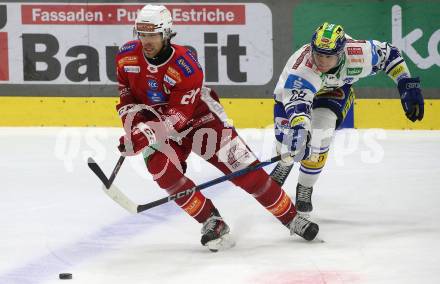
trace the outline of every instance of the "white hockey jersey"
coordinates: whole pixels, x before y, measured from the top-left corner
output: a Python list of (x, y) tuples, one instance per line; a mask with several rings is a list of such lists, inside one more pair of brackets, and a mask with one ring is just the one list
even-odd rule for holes
[(307, 109), (311, 109), (311, 105), (315, 94), (320, 91), (332, 90), (341, 87), (346, 84), (352, 84), (362, 78), (376, 74), (377, 71), (382, 70), (397, 83), (401, 78), (410, 77), (410, 73), (406, 64), (398, 49), (385, 42), (381, 42), (374, 40), (369, 41), (348, 39), (344, 49), (345, 55), (341, 64), (336, 73), (332, 74), (321, 73), (313, 63), (311, 48), (310, 44), (304, 45), (289, 58), (280, 76), (274, 92), (274, 97), (277, 102), (283, 103), (287, 113), (290, 114), (289, 120), (296, 116), (301, 115), (309, 116), (309, 113), (298, 112), (294, 111), (295, 106), (299, 104), (308, 104)]

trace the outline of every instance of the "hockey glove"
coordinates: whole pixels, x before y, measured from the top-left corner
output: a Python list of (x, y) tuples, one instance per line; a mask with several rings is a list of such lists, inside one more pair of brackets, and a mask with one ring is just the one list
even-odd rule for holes
[(310, 154), (311, 127), (311, 123), (309, 117), (302, 115), (294, 118), (291, 123), (291, 127), (284, 138), (283, 144), (285, 144), (290, 148), (291, 154), (294, 158), (294, 161), (297, 162), (308, 158)]
[(131, 156), (136, 155), (141, 152), (147, 147), (156, 144), (157, 140), (154, 130), (146, 123), (140, 122), (130, 131), (132, 132), (120, 137), (119, 141), (120, 143), (118, 147), (119, 150), (123, 156)]
[(402, 78), (398, 83), (398, 88), (400, 95), (402, 106), (408, 119), (414, 122), (417, 120), (422, 120), (424, 115), (424, 101), (423, 97), (421, 93), (420, 84), (420, 80), (417, 76), (417, 78)]

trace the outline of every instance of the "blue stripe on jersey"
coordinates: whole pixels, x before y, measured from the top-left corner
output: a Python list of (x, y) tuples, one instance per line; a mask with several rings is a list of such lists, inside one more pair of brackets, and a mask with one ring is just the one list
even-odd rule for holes
[(313, 85), (310, 82), (303, 78), (293, 74), (289, 74), (289, 75), (285, 83), (284, 88), (289, 89), (308, 89), (312, 91), (314, 93), (318, 92), (317, 91)]
[(378, 63), (378, 59), (379, 57), (376, 50), (376, 46), (374, 44), (372, 40), (369, 41), (371, 46), (372, 60), (372, 65), (374, 66)]
[[(403, 57), (402, 59), (398, 61), (391, 67), (390, 66), (389, 70), (385, 73), (388, 74), (398, 65), (403, 62), (404, 62), (404, 61)], [(384, 67), (385, 69), (388, 68), (388, 65), (385, 65)]]
[(322, 169), (315, 171), (309, 171), (301, 166), (300, 169), (300, 171), (306, 174), (313, 175), (320, 174), (322, 171)]

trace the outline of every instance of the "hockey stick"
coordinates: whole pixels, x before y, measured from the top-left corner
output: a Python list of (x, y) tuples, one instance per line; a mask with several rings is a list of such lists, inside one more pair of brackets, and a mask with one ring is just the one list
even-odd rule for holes
[(119, 170), (125, 159), (125, 157), (121, 155), (118, 160), (109, 178), (108, 179), (100, 167), (93, 158), (89, 157), (88, 160), (88, 165), (91, 170), (95, 173), (102, 182), (106, 188), (106, 190), (110, 188)]
[(124, 194), (114, 185), (111, 185), (109, 189), (104, 188), (105, 193), (121, 206), (127, 210), (132, 213), (139, 213), (174, 200), (187, 196), (217, 184), (246, 174), (281, 160), (284, 155), (279, 155), (270, 159), (256, 164), (235, 172), (230, 173), (212, 180), (193, 187), (184, 191), (159, 199), (155, 201), (140, 205), (136, 204), (132, 201)]
[[(109, 190), (119, 170), (126, 157), (121, 155), (118, 160), (109, 178), (107, 178), (103, 171), (94, 159), (91, 157), (88, 158), (88, 165), (91, 170), (95, 173), (105, 186)], [(214, 116), (210, 113), (192, 122), (191, 126), (183, 131), (179, 133), (175, 133), (173, 139), (178, 143), (181, 138), (185, 137), (187, 133), (193, 129), (213, 120)], [(149, 146), (155, 150), (153, 146)]]

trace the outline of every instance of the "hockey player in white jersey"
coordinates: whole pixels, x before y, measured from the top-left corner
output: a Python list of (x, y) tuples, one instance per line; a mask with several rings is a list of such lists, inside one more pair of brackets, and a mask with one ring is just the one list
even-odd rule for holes
[(274, 92), (275, 103), (274, 112), (275, 132), (278, 152), (291, 151), (294, 158), (284, 160), (279, 162), (271, 174), (272, 178), (282, 185), (287, 177), (295, 161), (301, 161), (300, 171), (296, 191), (296, 205), (298, 212), (308, 213), (313, 209), (311, 198), (314, 186), (326, 162), (327, 156), (334, 132), (343, 122), (354, 99), (352, 84), (362, 78), (375, 74), (379, 71), (385, 72), (397, 85), (403, 109), (408, 119), (412, 121), (422, 120), (424, 113), (424, 101), (421, 92), (419, 78), (413, 78), (399, 50), (391, 44), (374, 40), (352, 40), (344, 31), (341, 25), (324, 23), (313, 34), (311, 43), (304, 45), (290, 57), (280, 76)]

